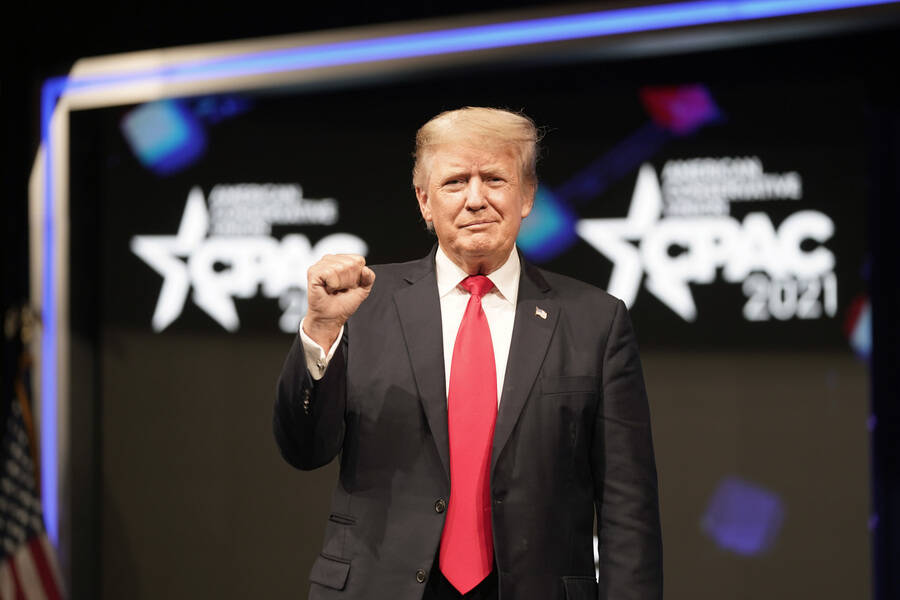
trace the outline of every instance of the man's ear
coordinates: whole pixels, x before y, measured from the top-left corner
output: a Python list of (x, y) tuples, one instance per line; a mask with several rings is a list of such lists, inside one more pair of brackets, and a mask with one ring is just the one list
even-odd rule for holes
[(421, 214), (426, 223), (432, 223), (432, 218), (430, 204), (428, 200), (427, 190), (415, 185), (415, 192)]
[(525, 196), (521, 212), (521, 218), (523, 219), (529, 215), (533, 207), (537, 189), (537, 183), (532, 184), (528, 184), (525, 189)]

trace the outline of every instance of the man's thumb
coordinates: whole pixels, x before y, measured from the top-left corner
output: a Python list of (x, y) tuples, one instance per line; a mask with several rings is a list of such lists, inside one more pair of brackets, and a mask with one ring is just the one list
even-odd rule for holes
[(360, 287), (368, 287), (372, 286), (376, 277), (374, 271), (368, 267), (362, 267), (364, 268), (360, 271), (359, 284)]

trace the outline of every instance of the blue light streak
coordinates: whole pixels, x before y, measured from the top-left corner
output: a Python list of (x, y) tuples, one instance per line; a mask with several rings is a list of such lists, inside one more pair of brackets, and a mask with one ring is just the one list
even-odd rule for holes
[(105, 87), (139, 82), (149, 78), (180, 82), (285, 72), (435, 55), (510, 47), (692, 26), (734, 22), (895, 3), (896, 0), (700, 0), (691, 2), (636, 7), (596, 12), (400, 35), (258, 52), (241, 55), (183, 62), (178, 64), (124, 74), (86, 77), (71, 80), (68, 93), (76, 94), (82, 91), (96, 91)]
[(42, 331), (41, 354), (41, 391), (40, 456), (40, 486), (45, 527), (49, 538), (55, 545), (58, 541), (57, 405), (57, 332), (56, 313), (57, 305), (56, 288), (55, 235), (52, 157), (50, 123), (57, 100), (64, 91), (66, 84), (66, 77), (47, 79), (42, 88), (41, 101), (41, 138), (45, 150), (44, 163), (44, 210), (42, 226), (43, 230), (42, 299), (41, 315)]
[(42, 89), (41, 132), (46, 153), (43, 288), (42, 403), (41, 455), (45, 521), (50, 539), (57, 541), (57, 460), (56, 311), (54, 240), (52, 169), (53, 141), (48, 126), (60, 94), (73, 95), (161, 79), (173, 83), (276, 73), (337, 66), (556, 42), (701, 25), (720, 24), (879, 5), (896, 4), (899, 0), (698, 0), (686, 2), (626, 8), (579, 14), (356, 40), (183, 62), (173, 65), (113, 75), (49, 79)]

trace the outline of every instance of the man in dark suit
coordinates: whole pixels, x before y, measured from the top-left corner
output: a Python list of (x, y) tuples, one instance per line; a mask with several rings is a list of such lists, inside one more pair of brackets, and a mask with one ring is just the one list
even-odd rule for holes
[[(535, 199), (537, 131), (525, 116), (488, 108), (466, 108), (437, 115), (417, 132), (414, 184), (421, 214), (439, 241), (428, 257), (407, 263), (367, 267), (362, 256), (327, 256), (309, 269), (309, 310), (285, 363), (278, 385), (274, 419), (275, 436), (285, 459), (300, 469), (314, 469), (340, 456), (340, 472), (321, 554), (312, 567), (310, 598), (387, 599), (502, 598), (506, 600), (653, 599), (662, 598), (662, 564), (656, 476), (647, 399), (635, 340), (625, 304), (595, 287), (529, 266), (514, 249), (516, 236)], [(595, 515), (599, 542), (599, 582), (595, 575), (592, 537)]]

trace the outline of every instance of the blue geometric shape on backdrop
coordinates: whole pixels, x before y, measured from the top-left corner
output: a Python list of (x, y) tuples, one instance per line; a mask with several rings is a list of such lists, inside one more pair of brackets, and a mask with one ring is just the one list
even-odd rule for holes
[(751, 556), (763, 553), (772, 547), (778, 536), (785, 517), (785, 506), (779, 495), (753, 483), (732, 476), (722, 479), (712, 496), (701, 521), (701, 529), (721, 548), (745, 556)]
[(530, 214), (522, 223), (517, 240), (517, 245), (530, 260), (537, 262), (546, 262), (569, 248), (577, 239), (574, 225), (577, 217), (566, 203), (558, 198), (551, 190), (543, 186), (539, 186), (535, 196), (534, 205)]
[(850, 345), (855, 354), (860, 358), (867, 360), (871, 357), (873, 344), (872, 329), (872, 311), (871, 302), (866, 298), (861, 304), (855, 318), (851, 325), (849, 339)]
[(179, 101), (169, 99), (144, 104), (127, 113), (121, 123), (121, 130), (132, 151), (142, 164), (159, 175), (167, 175), (183, 169), (192, 164), (204, 154), (206, 147), (206, 135), (204, 129), (193, 114)]

